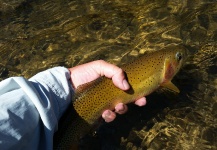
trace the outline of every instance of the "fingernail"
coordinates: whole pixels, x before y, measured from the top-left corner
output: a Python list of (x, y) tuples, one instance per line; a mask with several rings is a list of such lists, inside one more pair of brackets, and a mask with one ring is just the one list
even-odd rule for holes
[(139, 106), (143, 106), (146, 105), (147, 102), (145, 97), (144, 97), (140, 99), (136, 101), (135, 100), (135, 104)]
[(111, 116), (111, 112), (109, 111), (107, 111), (105, 116), (108, 117), (110, 117)]
[(123, 83), (123, 85), (126, 90), (130, 88), (130, 86), (125, 78), (122, 83)]
[(124, 104), (122, 103), (120, 103), (116, 105), (115, 108), (115, 112), (118, 112), (124, 110)]
[(114, 120), (115, 116), (115, 114), (109, 111), (107, 111), (104, 118), (105, 122), (110, 122)]

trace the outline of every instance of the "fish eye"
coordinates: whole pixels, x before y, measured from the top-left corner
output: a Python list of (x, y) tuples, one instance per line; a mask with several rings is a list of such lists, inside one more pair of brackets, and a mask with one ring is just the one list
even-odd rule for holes
[(179, 52), (177, 52), (175, 58), (176, 56), (176, 58), (179, 62), (182, 58), (182, 54)]

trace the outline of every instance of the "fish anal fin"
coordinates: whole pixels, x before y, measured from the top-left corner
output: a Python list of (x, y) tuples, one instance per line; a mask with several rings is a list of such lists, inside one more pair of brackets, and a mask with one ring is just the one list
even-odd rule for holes
[(170, 81), (166, 82), (165, 82), (161, 84), (161, 86), (166, 88), (174, 92), (179, 93), (180, 93), (180, 90)]

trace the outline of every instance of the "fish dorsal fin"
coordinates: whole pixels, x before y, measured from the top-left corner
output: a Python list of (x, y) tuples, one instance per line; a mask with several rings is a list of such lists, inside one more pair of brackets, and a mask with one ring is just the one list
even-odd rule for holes
[(78, 98), (84, 94), (90, 89), (94, 87), (100, 82), (102, 81), (103, 77), (99, 77), (101, 78), (97, 78), (97, 79), (84, 84), (78, 86), (75, 91), (75, 98)]
[(179, 93), (180, 93), (179, 89), (170, 81), (167, 82), (163, 83), (162, 82), (161, 86), (166, 88), (174, 92)]

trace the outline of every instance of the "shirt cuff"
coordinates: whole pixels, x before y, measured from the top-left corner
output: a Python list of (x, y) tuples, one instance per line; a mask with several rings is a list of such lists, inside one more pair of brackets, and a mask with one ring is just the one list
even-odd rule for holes
[[(71, 84), (70, 77), (70, 73), (68, 69), (64, 67), (55, 67), (42, 72), (41, 72), (37, 74), (28, 80), (33, 83), (33, 85), (39, 93), (40, 97), (44, 100), (44, 105), (51, 105), (51, 108), (48, 109), (54, 109), (51, 111), (54, 111), (56, 118), (57, 116), (58, 121), (72, 101), (72, 96), (74, 92)], [(49, 106), (44, 106), (47, 107)]]

